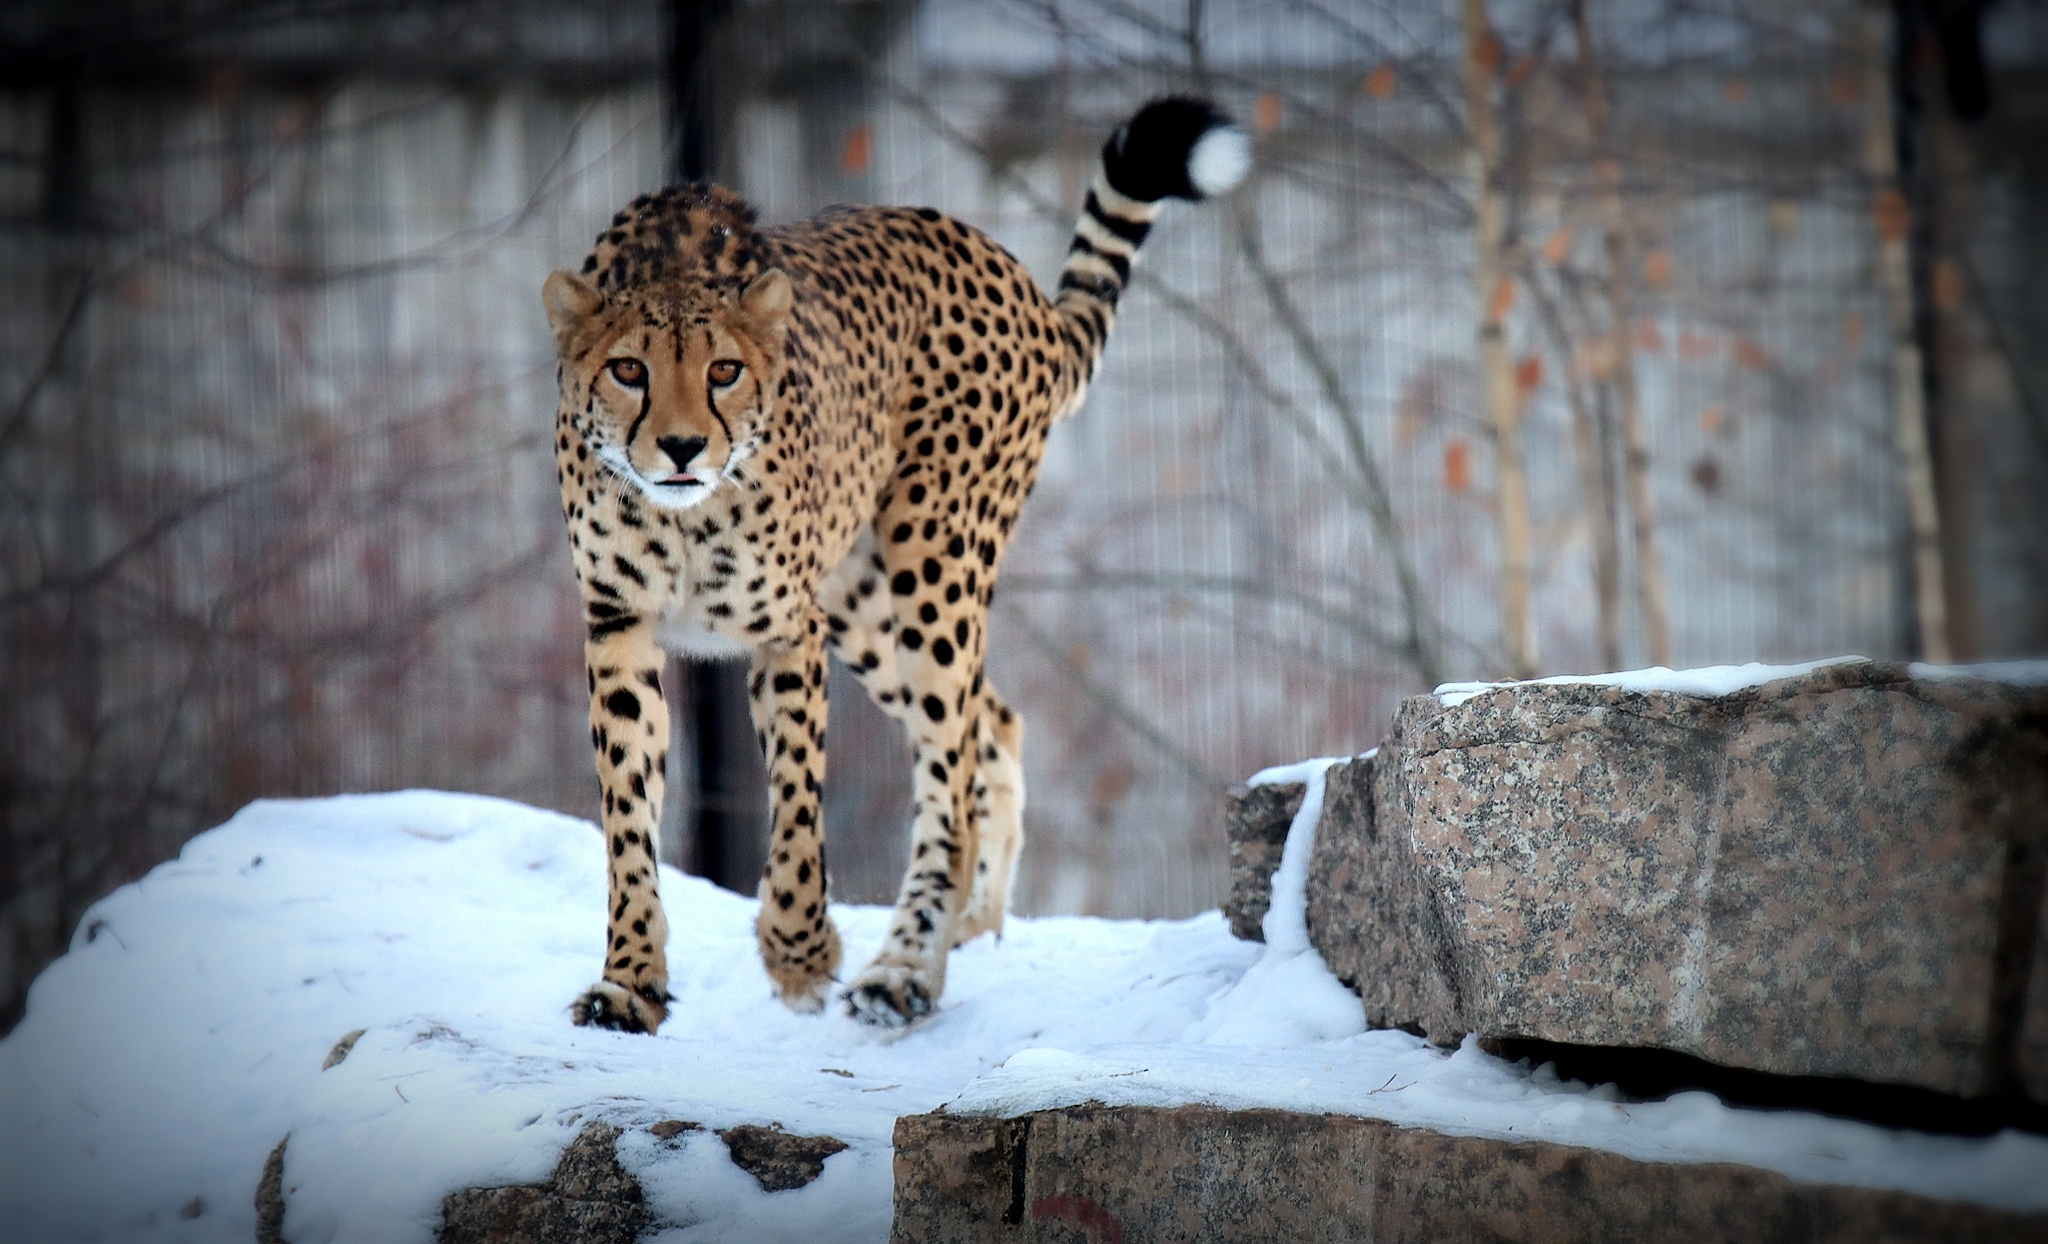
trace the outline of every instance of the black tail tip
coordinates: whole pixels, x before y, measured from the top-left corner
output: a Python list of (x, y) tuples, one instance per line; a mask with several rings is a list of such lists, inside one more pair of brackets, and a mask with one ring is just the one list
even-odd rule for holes
[(1102, 149), (1103, 170), (1110, 186), (1127, 197), (1147, 203), (1170, 197), (1196, 201), (1228, 191), (1240, 181), (1250, 165), (1249, 138), (1211, 100), (1173, 95), (1149, 102), (1111, 136)]

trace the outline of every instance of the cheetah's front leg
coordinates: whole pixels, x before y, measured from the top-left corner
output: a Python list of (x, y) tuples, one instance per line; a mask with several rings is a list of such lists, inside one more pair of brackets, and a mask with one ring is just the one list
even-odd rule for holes
[(845, 999), (852, 1016), (882, 1029), (905, 1027), (932, 1011), (944, 988), (948, 953), (954, 943), (954, 929), (971, 894), (978, 851), (971, 808), (975, 723), (966, 716), (977, 704), (949, 679), (931, 679), (928, 688), (906, 687), (912, 708), (904, 717), (913, 737), (915, 813), (911, 859), (881, 952), (856, 978)]
[(801, 641), (773, 641), (755, 650), (750, 683), (750, 707), (768, 771), (772, 816), (768, 859), (761, 884), (757, 933), (764, 965), (785, 1004), (797, 1012), (814, 1013), (822, 1008), (841, 960), (841, 942), (828, 913), (822, 809), (827, 711), (825, 648), (819, 618), (805, 620)]
[(603, 824), (609, 860), (609, 895), (606, 960), (602, 979), (572, 1004), (575, 1023), (652, 1034), (665, 1019), (669, 998), (665, 952), (668, 930), (657, 887), (656, 832), (662, 804), (670, 719), (659, 679), (663, 658), (648, 623), (637, 620), (624, 629), (590, 639), (586, 646), (592, 737), (603, 795)]

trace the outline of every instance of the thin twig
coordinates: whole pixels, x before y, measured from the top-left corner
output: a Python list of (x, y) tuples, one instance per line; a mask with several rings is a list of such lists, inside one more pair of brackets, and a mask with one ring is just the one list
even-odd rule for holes
[(1188, 774), (1198, 785), (1213, 791), (1222, 791), (1229, 783), (1212, 771), (1194, 754), (1164, 733), (1150, 718), (1132, 706), (1112, 687), (1089, 676), (1076, 666), (1055, 638), (1032, 621), (1027, 612), (1018, 607), (999, 607), (1000, 611), (1061, 676), (1099, 708), (1123, 724), (1167, 759)]

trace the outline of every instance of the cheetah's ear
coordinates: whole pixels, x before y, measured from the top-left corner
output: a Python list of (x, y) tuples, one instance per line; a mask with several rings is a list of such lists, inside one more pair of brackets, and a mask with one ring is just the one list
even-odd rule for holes
[(741, 296), (740, 305), (742, 312), (756, 328), (779, 339), (784, 320), (792, 305), (793, 291), (789, 278), (781, 268), (769, 268), (751, 282)]
[(542, 297), (559, 352), (566, 357), (603, 302), (603, 297), (591, 283), (578, 275), (566, 270), (557, 270), (549, 275), (543, 286)]

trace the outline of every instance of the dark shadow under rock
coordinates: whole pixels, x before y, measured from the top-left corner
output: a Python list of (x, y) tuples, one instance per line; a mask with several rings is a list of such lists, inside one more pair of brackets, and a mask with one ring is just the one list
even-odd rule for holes
[(1686, 1091), (1710, 1091), (1726, 1105), (1772, 1110), (1800, 1110), (1855, 1119), (1885, 1128), (1968, 1136), (1988, 1136), (2010, 1128), (2048, 1136), (2048, 1106), (2011, 1097), (1960, 1097), (1915, 1087), (1842, 1078), (1785, 1076), (1720, 1065), (1675, 1051), (1651, 1048), (1587, 1046), (1511, 1037), (1479, 1040), (1483, 1050), (1509, 1061), (1527, 1060), (1532, 1067), (1553, 1063), (1560, 1078), (1591, 1084), (1613, 1084), (1632, 1101), (1661, 1101)]
[(775, 1192), (800, 1188), (820, 1178), (826, 1158), (848, 1148), (845, 1142), (830, 1136), (797, 1136), (783, 1132), (778, 1126), (739, 1125), (716, 1133), (725, 1142), (733, 1163), (755, 1177), (765, 1191)]
[(652, 1219), (639, 1184), (617, 1162), (615, 1144), (621, 1129), (593, 1121), (566, 1147), (548, 1184), (465, 1189), (444, 1198), (440, 1244), (631, 1244)]

